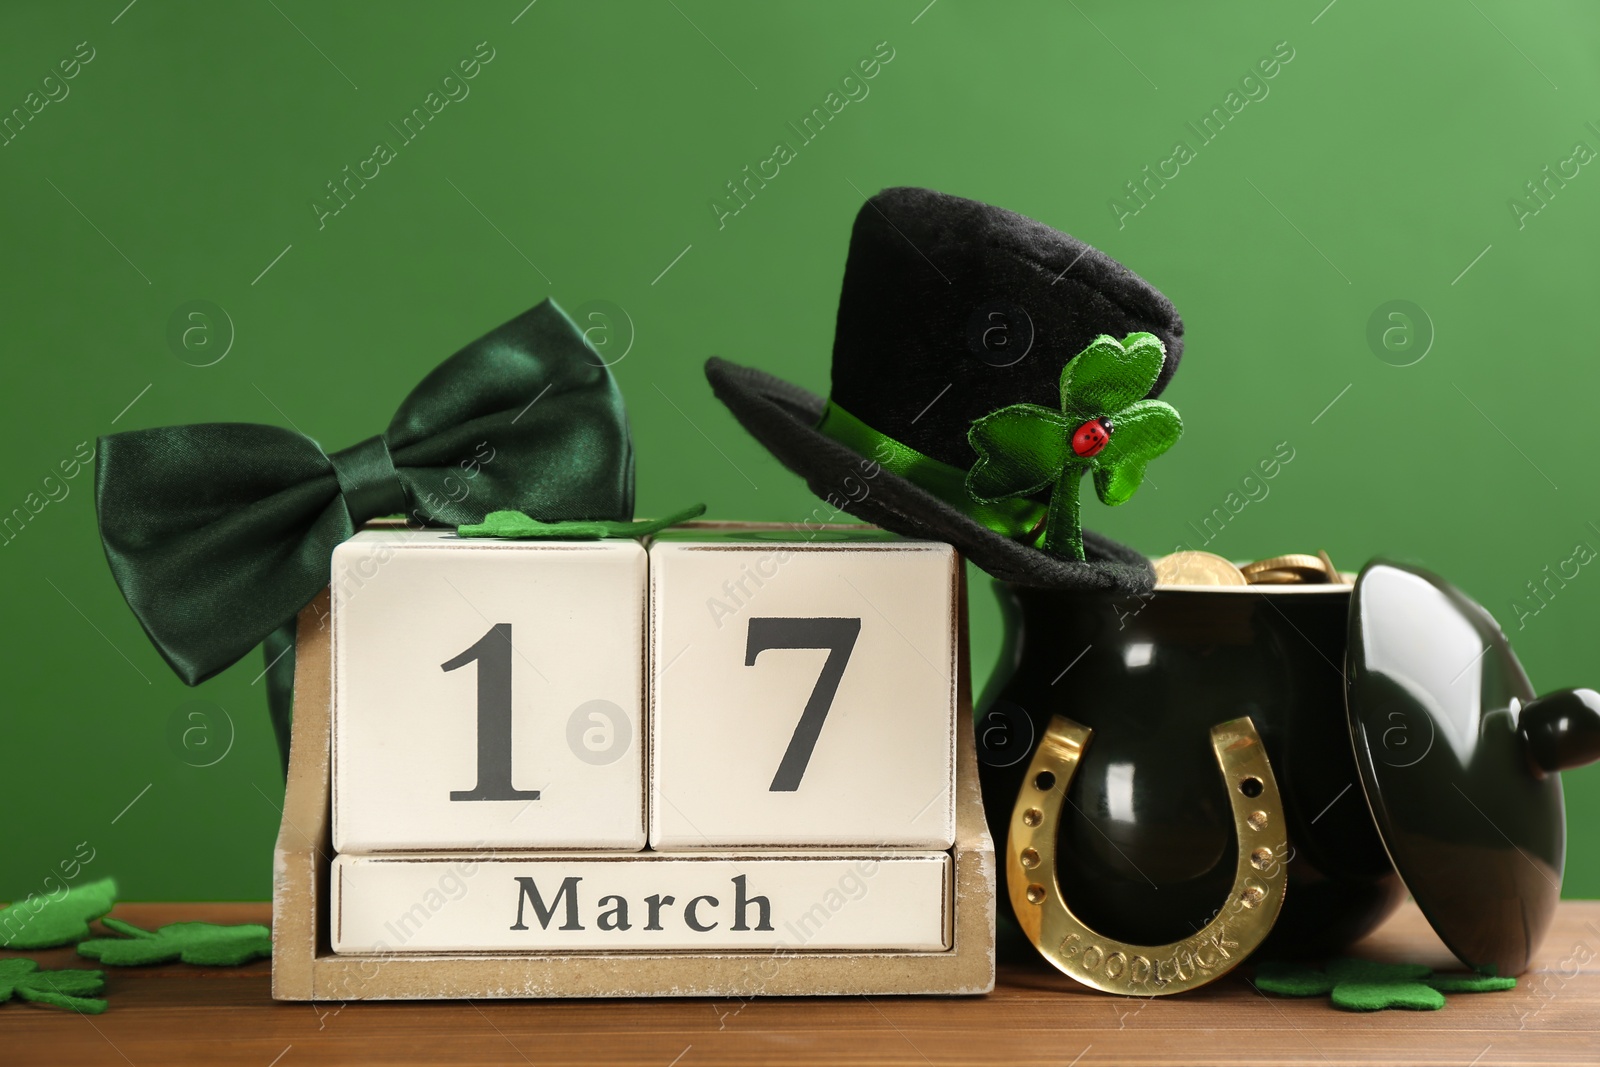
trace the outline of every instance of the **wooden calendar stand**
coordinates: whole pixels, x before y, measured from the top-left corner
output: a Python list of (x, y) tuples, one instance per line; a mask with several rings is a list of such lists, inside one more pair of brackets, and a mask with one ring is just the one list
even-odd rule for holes
[(436, 999), (457, 998), (699, 996), (736, 997), (791, 995), (983, 994), (993, 989), (995, 969), (996, 857), (981, 805), (972, 728), (965, 583), (962, 579), (959, 596), (955, 834), (951, 949), (942, 952), (737, 950), (708, 951), (334, 954), (330, 948), (331, 784), (331, 651), (328, 591), (300, 612), (296, 653), (292, 743), (282, 822), (275, 849), (272, 978), (273, 997), (282, 1000)]

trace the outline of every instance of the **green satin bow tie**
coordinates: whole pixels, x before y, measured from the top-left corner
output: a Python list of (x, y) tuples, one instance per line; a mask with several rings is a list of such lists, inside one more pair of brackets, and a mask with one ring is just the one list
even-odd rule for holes
[(96, 480), (96, 503), (100, 533), (114, 578), (151, 641), (184, 682), (195, 685), (229, 667), (293, 617), (329, 583), (331, 551), (370, 518), (402, 513), (414, 522), (441, 527), (481, 523), (489, 513), (510, 508), (546, 520), (630, 520), (633, 509), (633, 455), (622, 399), (609, 370), (563, 311), (548, 299), (451, 356), (410, 392), (385, 432), (331, 454), (302, 434), (275, 427), (245, 424), (207, 424), (139, 430), (101, 437)]

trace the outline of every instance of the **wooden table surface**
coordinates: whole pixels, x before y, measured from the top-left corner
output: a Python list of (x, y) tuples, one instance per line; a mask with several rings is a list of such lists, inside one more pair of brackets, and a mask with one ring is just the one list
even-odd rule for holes
[[(270, 999), (267, 961), (225, 970), (192, 967), (106, 968), (109, 1010), (98, 1017), (15, 1003), (0, 1006), (0, 1064), (116, 1067), (197, 1063), (275, 1067), (354, 1063), (470, 1065), (638, 1064), (653, 1067), (798, 1063), (935, 1065), (981, 1063), (1086, 1067), (1115, 1064), (1272, 1065), (1403, 1064), (1485, 1067), (1495, 1064), (1600, 1064), (1600, 902), (1565, 902), (1532, 968), (1511, 992), (1451, 996), (1443, 1011), (1354, 1014), (1333, 1010), (1324, 998), (1303, 1000), (1263, 996), (1239, 972), (1196, 992), (1151, 1000), (1121, 999), (1084, 990), (1039, 962), (1003, 963), (995, 992), (984, 998), (809, 998), (721, 1000), (277, 1003)], [(1457, 969), (1454, 962), (1411, 905), (1357, 950), (1361, 956)], [(112, 914), (145, 927), (183, 920), (266, 923), (271, 913), (266, 904), (128, 904)], [(44, 967), (97, 966), (68, 949), (27, 953)]]

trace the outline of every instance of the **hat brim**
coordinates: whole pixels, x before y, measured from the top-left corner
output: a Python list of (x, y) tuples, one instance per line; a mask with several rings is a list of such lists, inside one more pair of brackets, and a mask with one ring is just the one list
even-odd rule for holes
[(1001, 581), (1037, 588), (1139, 594), (1153, 589), (1154, 573), (1147, 558), (1135, 550), (1087, 530), (1082, 533), (1087, 561), (1066, 560), (998, 534), (912, 482), (876, 465), (872, 460), (816, 430), (826, 404), (821, 397), (767, 373), (712, 356), (704, 371), (715, 395), (728, 407), (739, 423), (789, 469), (800, 475), (815, 494), (857, 517), (908, 537), (949, 542), (981, 569)]

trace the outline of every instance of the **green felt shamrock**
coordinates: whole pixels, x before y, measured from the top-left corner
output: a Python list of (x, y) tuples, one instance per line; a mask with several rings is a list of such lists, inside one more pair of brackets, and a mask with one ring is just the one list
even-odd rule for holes
[(270, 932), (267, 927), (255, 924), (225, 926), (202, 922), (185, 922), (169, 924), (151, 932), (116, 919), (104, 919), (102, 925), (127, 937), (87, 940), (78, 945), (79, 954), (112, 965), (143, 965), (180, 960), (185, 963), (208, 966), (232, 966), (271, 956)]
[(106, 1000), (90, 998), (84, 995), (99, 993), (104, 989), (104, 975), (101, 971), (72, 969), (48, 971), (40, 970), (34, 960), (23, 958), (0, 959), (0, 1004), (14, 997), (21, 1000), (75, 1010), (88, 1014), (97, 1014), (106, 1010)]
[(491, 537), (517, 539), (595, 540), (613, 537), (642, 537), (697, 517), (706, 511), (705, 504), (696, 504), (666, 518), (631, 522), (604, 520), (570, 520), (543, 522), (518, 511), (502, 510), (488, 513), (482, 523), (458, 526), (457, 533), (463, 537)]
[(1014, 404), (973, 421), (968, 440), (979, 457), (965, 479), (969, 495), (984, 504), (1050, 490), (1043, 549), (1079, 560), (1085, 559), (1079, 513), (1079, 485), (1082, 475), (1093, 470), (1096, 493), (1107, 506), (1127, 501), (1140, 486), (1147, 463), (1170, 448), (1181, 435), (1182, 423), (1176, 410), (1162, 401), (1144, 399), (1161, 373), (1166, 353), (1160, 340), (1150, 333), (1132, 333), (1120, 341), (1102, 334), (1064, 366), (1060, 379), (1061, 410), (1030, 404)]
[(1271, 962), (1258, 965), (1254, 982), (1262, 991), (1289, 996), (1317, 996), (1330, 993), (1333, 1006), (1350, 1011), (1373, 1011), (1391, 1008), (1414, 1010), (1437, 1010), (1445, 1006), (1444, 992), (1485, 992), (1512, 989), (1516, 984), (1515, 978), (1480, 975), (1436, 975), (1426, 965), (1396, 964), (1345, 958), (1331, 961), (1323, 971), (1305, 964)]
[(90, 934), (88, 922), (107, 914), (115, 903), (117, 888), (114, 878), (106, 879), (67, 889), (61, 897), (35, 896), (15, 903), (0, 911), (0, 947), (31, 950), (68, 944)]

